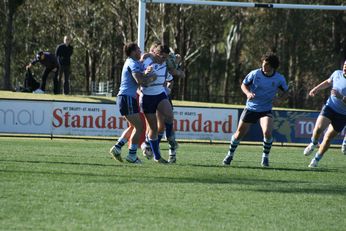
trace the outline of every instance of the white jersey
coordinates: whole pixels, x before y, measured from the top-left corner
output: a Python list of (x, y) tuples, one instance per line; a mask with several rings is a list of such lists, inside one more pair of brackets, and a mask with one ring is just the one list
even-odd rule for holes
[(149, 84), (144, 86), (141, 86), (141, 90), (144, 95), (158, 95), (164, 92), (165, 92), (165, 87), (167, 72), (167, 67), (166, 62), (161, 63), (163, 64), (155, 63), (154, 63), (152, 59), (149, 57), (143, 61), (144, 69), (151, 65), (153, 68), (153, 72), (157, 75), (157, 79)]

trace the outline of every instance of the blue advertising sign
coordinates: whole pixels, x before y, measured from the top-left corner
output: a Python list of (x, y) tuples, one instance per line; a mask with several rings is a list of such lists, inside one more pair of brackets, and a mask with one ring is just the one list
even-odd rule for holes
[[(277, 110), (273, 110), (274, 122), (273, 134), (274, 142), (293, 143), (309, 143), (314, 128), (315, 122), (320, 112), (302, 111), (293, 111)], [(255, 123), (257, 124), (252, 125), (248, 134), (244, 137), (243, 141), (262, 141), (263, 139), (262, 131), (259, 123)], [(344, 136), (346, 133), (346, 128), (331, 142), (334, 144), (341, 144)], [(239, 110), (239, 116), (242, 112), (242, 109)], [(321, 136), (320, 141), (322, 140), (323, 136)]]

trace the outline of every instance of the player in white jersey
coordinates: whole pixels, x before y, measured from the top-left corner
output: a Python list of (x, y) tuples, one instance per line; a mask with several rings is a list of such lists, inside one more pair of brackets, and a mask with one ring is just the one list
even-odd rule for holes
[(173, 112), (172, 107), (167, 96), (165, 87), (166, 85), (166, 77), (168, 73), (166, 62), (169, 52), (169, 48), (163, 45), (159, 45), (154, 51), (154, 56), (150, 56), (146, 57), (143, 61), (144, 67), (150, 65), (153, 67), (153, 71), (156, 75), (157, 79), (150, 84), (141, 86), (142, 96), (141, 102), (143, 111), (147, 120), (149, 126), (149, 130), (148, 135), (150, 145), (154, 156), (154, 160), (159, 163), (168, 163), (165, 159), (161, 157), (161, 154), (159, 148), (157, 115), (156, 114), (157, 111), (163, 115), (165, 121), (166, 135), (168, 141), (171, 147), (176, 148), (177, 144), (175, 140), (175, 137), (173, 129)]
[[(173, 106), (170, 93), (171, 93), (173, 86), (174, 78), (185, 78), (185, 73), (180, 69), (179, 65), (181, 61), (181, 57), (179, 54), (175, 54), (170, 52), (166, 60), (167, 67), (168, 69), (168, 73), (166, 79), (166, 92), (173, 109)], [(158, 136), (159, 144), (164, 135), (165, 127), (164, 116), (157, 110), (158, 130)], [(143, 142), (141, 146), (144, 156), (149, 159), (153, 156), (151, 148), (148, 139), (146, 138), (145, 142)], [(176, 152), (179, 145), (169, 145), (169, 154), (168, 163), (176, 163)], [(142, 61), (148, 57), (152, 57), (153, 60), (155, 60), (155, 49), (162, 43), (158, 42), (154, 42), (150, 47), (150, 51), (142, 56)]]
[(314, 157), (311, 161), (309, 165), (310, 169), (311, 168), (317, 167), (319, 162), (322, 158), (325, 153), (328, 149), (333, 138), (337, 136), (344, 128), (346, 124), (346, 59), (343, 65), (343, 70), (338, 70), (334, 71), (332, 75), (326, 80), (322, 82), (311, 90), (309, 93), (309, 96), (314, 96), (321, 90), (331, 87), (331, 94), (326, 103), (322, 109), (316, 121), (316, 122), (311, 139), (311, 143), (304, 149), (304, 155), (310, 155), (317, 146), (319, 138), (323, 131), (327, 128), (320, 146)]

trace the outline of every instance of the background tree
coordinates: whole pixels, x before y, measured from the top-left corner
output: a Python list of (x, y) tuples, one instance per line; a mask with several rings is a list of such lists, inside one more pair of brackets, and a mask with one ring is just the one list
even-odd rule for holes
[(4, 69), (3, 84), (3, 89), (10, 90), (12, 89), (11, 76), (11, 60), (12, 52), (13, 30), (13, 18), (16, 12), (18, 7), (22, 4), (23, 4), (24, 0), (4, 0), (4, 7), (3, 9), (5, 17), (5, 29), (4, 33), (5, 35), (4, 40), (5, 38), (4, 49), (4, 66), (3, 71)]
[[(327, 78), (333, 70), (338, 69), (346, 56), (346, 11), (292, 10), (253, 8), (236, 8), (194, 5), (154, 4), (147, 4), (147, 14), (145, 44), (147, 50), (153, 41), (160, 40), (168, 45), (183, 58), (182, 66), (187, 76), (183, 79), (176, 79), (173, 91), (174, 99), (185, 100), (244, 104), (245, 98), (240, 89), (240, 84), (247, 73), (261, 65), (259, 59), (263, 53), (270, 50), (276, 52), (282, 61), (278, 71), (285, 76), (290, 86), (290, 98), (286, 101), (279, 101), (277, 106), (318, 109), (329, 94), (327, 91), (313, 100), (307, 95), (311, 87)], [(116, 0), (82, 0), (78, 1), (68, 0), (64, 1), (50, 0), (13, 1), (3, 0), (0, 5), (1, 46), (0, 50), (4, 55), (0, 57), (1, 64), (0, 73), (3, 78), (3, 89), (10, 89), (23, 83), (25, 66), (39, 49), (54, 52), (57, 45), (62, 42), (63, 35), (69, 34), (73, 39), (74, 53), (72, 57), (71, 94), (90, 94), (93, 83), (104, 81), (114, 81), (114, 95), (118, 91), (124, 57), (122, 49), (124, 44), (137, 39), (138, 17), (138, 1)], [(313, 0), (276, 0), (275, 3), (326, 4), (343, 4), (342, 0), (321, 1)], [(41, 70), (38, 64), (33, 69), (34, 73)], [(13, 31), (12, 35), (6, 30)], [(12, 22), (10, 15), (14, 16)]]

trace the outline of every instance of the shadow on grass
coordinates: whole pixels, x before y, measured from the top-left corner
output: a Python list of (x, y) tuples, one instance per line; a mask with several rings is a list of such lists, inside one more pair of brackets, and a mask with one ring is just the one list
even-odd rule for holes
[(25, 174), (26, 176), (33, 174), (45, 175), (49, 178), (43, 178), (39, 176), (43, 181), (51, 178), (49, 177), (60, 178), (64, 181), (75, 181), (77, 176), (82, 178), (77, 181), (88, 183), (94, 182), (99, 184), (106, 183), (111, 183), (121, 188), (121, 185), (136, 184), (172, 184), (172, 187), (181, 187), (182, 184), (193, 184), (189, 187), (197, 186), (194, 184), (200, 184), (211, 185), (216, 184), (222, 187), (228, 185), (233, 187), (229, 189), (233, 191), (249, 192), (272, 193), (308, 194), (327, 195), (346, 195), (346, 188), (330, 184), (316, 185), (316, 183), (307, 181), (293, 180), (262, 179), (251, 177), (252, 178), (243, 177), (221, 176), (223, 175), (212, 176), (186, 177), (179, 176), (175, 177), (167, 176), (163, 176), (137, 175), (132, 173), (126, 174), (118, 174), (120, 173), (109, 174), (74, 172), (51, 171), (33, 170), (18, 170), (2, 169), (0, 173), (6, 173)]
[[(40, 174), (49, 177), (59, 177), (63, 176), (63, 181), (75, 181), (77, 176), (83, 182), (111, 183), (117, 185), (137, 183), (142, 184), (172, 184), (172, 187), (179, 187), (179, 184), (195, 184), (218, 185), (222, 187), (227, 185), (232, 186), (231, 190), (248, 192), (249, 191), (267, 193), (293, 193), (328, 195), (346, 195), (346, 187), (323, 182), (318, 186), (319, 182), (305, 181), (296, 178), (287, 180), (283, 179), (274, 179), (269, 176), (267, 178), (255, 176), (237, 175), (225, 174), (225, 171), (211, 172), (206, 172), (202, 174), (188, 175), (181, 176), (182, 172), (178, 174), (170, 171), (162, 172), (150, 171), (152, 169), (143, 169), (143, 164), (139, 169), (137, 165), (127, 164), (110, 164), (88, 163), (53, 161), (10, 160), (0, 160), (2, 162), (28, 163), (37, 164), (55, 164), (98, 167), (115, 167), (114, 169), (126, 167), (136, 168), (145, 172), (140, 174), (131, 170), (125, 171), (119, 170), (109, 174), (109, 170), (102, 175), (97, 168), (93, 171), (83, 172), (77, 171), (81, 169), (58, 170), (54, 169), (50, 170), (16, 169), (0, 169), (1, 173), (25, 174), (26, 176)], [(232, 166), (231, 168), (255, 169), (267, 171), (296, 171), (301, 172), (317, 170), (303, 169), (277, 168), (266, 168), (251, 166)], [(174, 165), (176, 170), (179, 166), (196, 167), (201, 167), (230, 168), (219, 165), (207, 165), (186, 164), (182, 165)], [(161, 166), (154, 166), (154, 168), (160, 167), (170, 169), (170, 166)], [(319, 169), (319, 171), (329, 172), (328, 169)], [(152, 168), (153, 164), (146, 167)], [(48, 179), (41, 176), (39, 177), (43, 179)]]
[(72, 162), (54, 161), (45, 161), (27, 160), (0, 160), (0, 162), (9, 162), (22, 163), (41, 164), (57, 164), (68, 165), (87, 166), (92, 166), (111, 167), (136, 167), (139, 165), (130, 164), (126, 162), (126, 160), (123, 162), (128, 164), (123, 164), (110, 158), (109, 157), (110, 162), (113, 162), (113, 164), (108, 164), (90, 163)]
[(310, 171), (317, 172), (339, 172), (339, 170), (338, 169), (334, 169), (318, 168), (312, 169), (305, 167), (307, 168), (300, 168), (276, 167), (271, 167), (251, 166), (240, 166), (234, 165), (230, 166), (226, 166), (219, 164), (179, 164), (182, 166), (200, 167), (211, 168), (230, 168), (249, 169), (254, 169), (272, 171), (288, 171), (307, 172), (312, 172)]
[[(190, 184), (218, 184), (233, 185), (232, 191), (272, 193), (291, 193), (295, 194), (299, 193), (306, 194), (333, 195), (346, 195), (346, 188), (344, 187), (329, 185), (318, 186), (314, 185), (310, 182), (306, 182), (291, 180), (254, 179), (234, 177), (218, 176), (218, 178), (205, 178), (201, 177), (197, 178), (193, 177), (176, 177), (154, 176), (141, 176), (139, 177), (132, 175), (133, 176), (117, 174), (103, 174), (93, 173), (45, 171), (13, 170), (0, 170), (0, 172), (5, 173), (32, 174), (41, 174), (53, 176), (71, 176), (88, 177), (83, 180), (87, 183), (93, 182), (102, 183), (113, 183), (119, 186), (123, 184), (131, 184), (135, 183), (146, 184)], [(71, 178), (71, 182), (76, 179)], [(241, 185), (249, 186), (245, 188)], [(64, 177), (65, 182), (68, 179)], [(179, 187), (178, 185), (173, 187)], [(240, 185), (240, 188), (236, 187)]]

